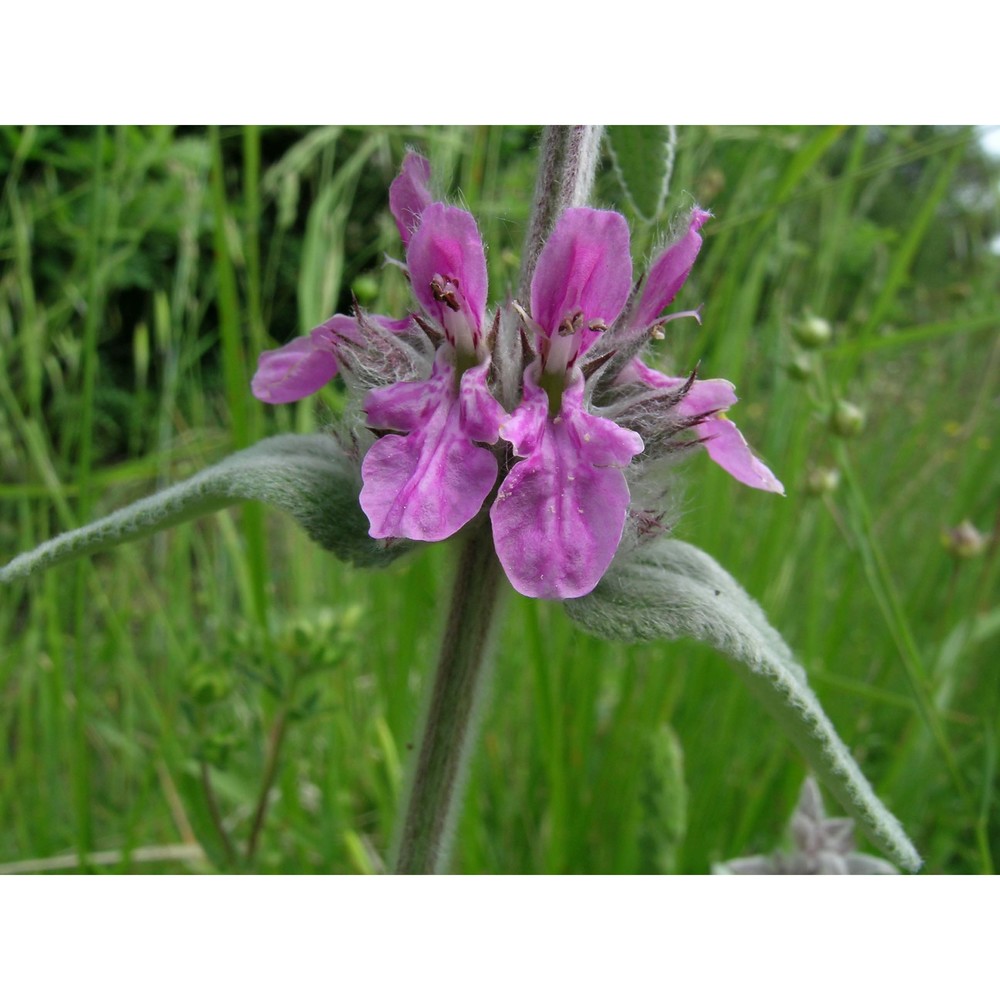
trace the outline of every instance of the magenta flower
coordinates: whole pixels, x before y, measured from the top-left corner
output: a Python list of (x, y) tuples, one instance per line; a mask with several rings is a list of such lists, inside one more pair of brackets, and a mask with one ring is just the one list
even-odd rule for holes
[[(709, 457), (740, 482), (757, 489), (784, 494), (783, 486), (770, 470), (754, 456), (739, 430), (722, 413), (737, 402), (734, 387), (730, 382), (720, 379), (705, 380), (671, 377), (648, 367), (635, 356), (623, 368), (616, 380), (617, 386), (668, 391), (662, 398), (668, 403), (672, 418), (680, 429), (690, 429), (704, 445)], [(664, 310), (674, 299), (688, 277), (703, 242), (699, 230), (711, 215), (696, 206), (691, 213), (685, 230), (679, 239), (666, 248), (653, 264), (630, 326), (633, 335), (637, 334), (645, 340), (665, 323), (682, 316), (699, 316), (698, 310), (663, 316)], [(641, 401), (647, 405), (650, 401), (647, 397)]]
[(697, 315), (686, 313), (663, 317), (663, 311), (674, 299), (686, 281), (702, 246), (703, 240), (699, 231), (712, 214), (695, 205), (690, 214), (687, 226), (680, 238), (665, 248), (652, 266), (641, 297), (633, 326), (641, 332), (681, 315)]
[(754, 456), (738, 428), (722, 413), (737, 402), (734, 386), (725, 379), (697, 380), (668, 376), (647, 366), (637, 359), (633, 359), (623, 371), (623, 379), (630, 379), (655, 389), (664, 389), (683, 393), (675, 407), (676, 412), (703, 443), (710, 458), (741, 483), (757, 489), (784, 494), (784, 487), (767, 466)]
[(424, 311), (423, 327), (439, 341), (431, 366), (426, 365), (427, 335), (409, 319), (398, 321), (376, 316), (335, 316), (308, 335), (262, 355), (252, 389), (259, 399), (275, 403), (296, 400), (318, 390), (340, 370), (361, 389), (369, 389), (362, 404), (370, 428), (386, 433), (372, 444), (363, 460), (360, 504), (369, 519), (371, 537), (435, 541), (450, 537), (478, 513), (497, 480), (497, 458), (478, 444), (495, 444), (505, 412), (486, 386), (490, 360), (484, 337), (487, 279), (485, 255), (475, 219), (467, 212), (429, 199), (429, 163), (410, 153), (390, 190), (390, 205), (407, 251), (406, 262), (415, 296)]
[[(724, 380), (675, 379), (644, 365), (637, 353), (670, 320), (699, 311), (663, 315), (686, 281), (702, 244), (699, 231), (709, 214), (695, 207), (680, 238), (658, 255), (640, 294), (633, 291), (628, 225), (618, 213), (577, 207), (563, 213), (539, 256), (530, 289), (530, 316), (514, 303), (526, 337), (518, 347), (516, 323), (487, 322), (486, 256), (475, 220), (468, 212), (431, 199), (428, 161), (410, 153), (390, 189), (390, 206), (406, 251), (405, 267), (422, 314), (400, 320), (366, 314), (336, 315), (309, 334), (262, 356), (252, 385), (255, 396), (272, 404), (301, 399), (342, 373), (375, 439), (362, 458), (360, 503), (374, 538), (437, 541), (453, 535), (478, 515), (496, 489), (490, 513), (496, 553), (513, 587), (526, 596), (565, 600), (589, 593), (601, 579), (618, 550), (630, 518), (630, 480), (690, 443), (701, 443), (713, 459), (737, 479), (756, 488), (781, 492), (781, 484), (752, 453), (737, 429), (721, 413), (737, 401), (732, 385)], [(636, 535), (661, 522), (654, 511), (631, 510)], [(497, 329), (504, 347), (490, 357)], [(509, 416), (496, 396), (513, 403), (520, 397)]]
[(519, 459), (502, 484), (491, 512), (496, 552), (513, 587), (526, 596), (563, 599), (581, 596), (594, 588), (609, 565), (621, 540), (630, 494), (622, 470), (644, 447), (640, 436), (586, 410), (584, 376), (576, 362), (617, 318), (632, 287), (628, 225), (617, 213), (579, 208), (564, 212), (539, 257), (531, 288), (531, 325), (539, 357), (524, 372), (524, 399), (500, 430)]
[[(419, 366), (413, 354), (420, 352), (404, 336), (413, 326), (410, 318), (400, 321), (380, 316), (353, 317), (338, 313), (305, 336), (297, 338), (280, 348), (262, 353), (251, 385), (253, 394), (264, 403), (279, 404), (300, 400), (318, 391), (344, 369), (358, 372), (358, 385), (365, 386), (365, 376), (375, 384), (390, 384), (410, 377)], [(430, 165), (426, 159), (412, 152), (405, 157), (400, 174), (390, 186), (389, 201), (405, 247), (418, 227), (422, 213), (433, 203), (429, 190)], [(482, 277), (485, 293), (485, 262)]]
[(439, 541), (455, 533), (477, 514), (497, 479), (497, 461), (493, 453), (476, 445), (496, 443), (505, 412), (492, 395), (486, 382), (491, 358), (483, 340), (487, 283), (485, 256), (476, 223), (468, 212), (435, 202), (423, 211), (407, 245), (407, 263), (415, 295), (429, 318), (444, 335), (429, 378), (420, 382), (402, 382), (371, 391), (364, 404), (370, 427), (400, 432), (377, 439), (366, 455), (362, 467), (361, 506), (370, 519), (372, 537)]

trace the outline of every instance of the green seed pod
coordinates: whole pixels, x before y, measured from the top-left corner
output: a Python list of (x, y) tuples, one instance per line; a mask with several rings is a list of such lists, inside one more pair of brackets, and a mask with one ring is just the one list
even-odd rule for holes
[(792, 325), (792, 333), (797, 342), (803, 347), (813, 349), (826, 344), (832, 337), (832, 327), (826, 319), (807, 313), (802, 319), (795, 321)]
[(811, 496), (820, 496), (832, 493), (838, 488), (840, 481), (840, 473), (838, 469), (831, 467), (818, 467), (810, 470), (805, 481), (805, 492)]
[(858, 435), (863, 431), (866, 419), (864, 411), (856, 405), (845, 400), (838, 400), (835, 404), (831, 417), (830, 426), (833, 433), (841, 437), (853, 437)]
[(799, 382), (809, 382), (814, 376), (815, 372), (813, 364), (809, 356), (805, 354), (798, 353), (786, 364), (786, 371), (790, 378)]
[(966, 518), (959, 525), (945, 531), (942, 536), (942, 542), (947, 550), (960, 559), (969, 559), (980, 555), (986, 549), (990, 536), (982, 533)]

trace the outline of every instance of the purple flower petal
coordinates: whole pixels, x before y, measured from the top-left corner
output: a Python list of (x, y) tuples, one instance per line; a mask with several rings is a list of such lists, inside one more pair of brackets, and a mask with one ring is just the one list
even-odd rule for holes
[(784, 495), (785, 491), (782, 484), (767, 467), (754, 456), (742, 435), (735, 425), (725, 417), (719, 416), (707, 420), (694, 428), (703, 442), (710, 457), (714, 461), (740, 482), (751, 487)]
[(282, 347), (262, 353), (251, 386), (253, 394), (257, 399), (270, 404), (280, 404), (299, 400), (317, 391), (336, 376), (338, 369), (332, 339), (325, 339), (310, 334), (295, 339)]
[[(691, 416), (724, 410), (738, 403), (734, 385), (726, 379), (695, 380), (690, 389), (678, 405), (678, 412), (684, 416)], [(688, 380), (677, 378), (674, 383), (682, 383)]]
[[(678, 405), (679, 412), (686, 417), (717, 410), (722, 410), (736, 404), (738, 400), (734, 386), (729, 381), (721, 379), (701, 380), (695, 379), (688, 392)], [(688, 382), (687, 378), (670, 376), (646, 365), (637, 357), (628, 362), (622, 373), (621, 382), (639, 381), (654, 389), (676, 389)]]
[(651, 326), (673, 300), (687, 279), (702, 245), (702, 238), (698, 231), (711, 214), (696, 206), (692, 211), (684, 235), (664, 250), (652, 266), (641, 297), (635, 324), (641, 328)]
[(360, 313), (365, 323), (360, 323), (357, 317), (340, 314), (336, 314), (310, 332), (314, 338), (328, 337), (332, 340), (348, 340), (359, 346), (363, 346), (367, 339), (365, 329), (396, 334), (405, 332), (412, 327), (412, 319), (408, 316), (402, 319), (369, 313)]
[(415, 295), (427, 314), (443, 328), (454, 345), (470, 351), (478, 345), (484, 324), (487, 289), (487, 269), (482, 240), (473, 216), (466, 211), (440, 203), (433, 203), (422, 212), (419, 228), (412, 234), (407, 251), (407, 262)]
[(550, 337), (556, 335), (564, 320), (582, 313), (581, 338), (576, 355), (583, 354), (600, 334), (600, 330), (591, 330), (590, 326), (598, 322), (611, 325), (624, 305), (630, 290), (632, 275), (628, 224), (618, 213), (587, 208), (572, 208), (563, 213), (539, 256), (531, 286), (531, 313), (533, 319)]
[[(754, 456), (742, 435), (733, 423), (719, 413), (709, 417), (692, 428), (704, 444), (710, 458), (740, 482), (751, 487), (784, 495), (784, 487), (769, 469)], [(724, 410), (737, 402), (734, 386), (725, 379), (696, 380), (688, 392), (677, 405), (677, 413), (688, 418)], [(632, 359), (622, 373), (626, 380), (637, 380), (653, 388), (677, 388), (687, 382), (684, 378), (668, 376), (647, 366), (638, 359)]]
[(412, 234), (419, 226), (421, 214), (433, 201), (428, 185), (430, 180), (430, 164), (427, 159), (413, 152), (408, 152), (404, 160), (400, 173), (390, 185), (389, 194), (390, 209), (395, 219), (404, 247), (408, 245)]
[(406, 435), (387, 435), (374, 442), (362, 464), (363, 486), (359, 501), (370, 522), (370, 535), (376, 538), (399, 537), (425, 541), (439, 541), (455, 533), (477, 514), (497, 479), (497, 461), (492, 453), (472, 442), (495, 443), (505, 413), (485, 386), (489, 361), (464, 372), (457, 394), (454, 385), (454, 370), (443, 348), (439, 351), (431, 378), (424, 382), (400, 383), (370, 392), (365, 405), (372, 426), (408, 431)]
[[(368, 426), (374, 429), (408, 432), (416, 431), (428, 423), (440, 403), (439, 373), (436, 366), (430, 380), (423, 381), (404, 381), (373, 389), (366, 395), (364, 405)], [(433, 385), (433, 391), (428, 387)]]
[(536, 371), (529, 369), (525, 376), (524, 400), (501, 430), (501, 436), (513, 444), (516, 455), (526, 458), (515, 465), (501, 486), (491, 512), (496, 551), (509, 580), (518, 592), (529, 597), (568, 599), (591, 592), (607, 569), (621, 540), (630, 494), (621, 469), (644, 447), (638, 435), (583, 410), (583, 379), (578, 376), (563, 393), (559, 417), (550, 419), (548, 395), (535, 382)]

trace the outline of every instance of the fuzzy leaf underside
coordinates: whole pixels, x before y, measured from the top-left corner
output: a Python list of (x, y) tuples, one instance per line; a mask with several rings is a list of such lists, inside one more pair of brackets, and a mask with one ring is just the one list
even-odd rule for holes
[(368, 523), (357, 501), (361, 483), (357, 469), (333, 437), (323, 434), (293, 435), (275, 436), (230, 456), (184, 481), (82, 527), (66, 532), (19, 556), (0, 569), (0, 583), (8, 583), (64, 562), (148, 536), (158, 531), (243, 501), (259, 500), (292, 515), (313, 540), (343, 560), (361, 566), (386, 565), (410, 547), (399, 543), (388, 548), (368, 535)]
[(780, 635), (769, 624), (760, 608), (714, 559), (687, 543), (665, 538), (633, 551), (613, 566), (590, 595), (563, 603), (568, 615), (583, 630), (601, 637), (622, 641), (648, 641), (689, 636), (704, 641), (734, 661), (741, 678), (797, 745), (811, 768), (877, 847), (908, 871), (918, 871), (922, 860), (897, 820), (883, 805), (845, 746), (808, 685), (805, 673)]
[(636, 213), (647, 222), (655, 222), (662, 213), (668, 192), (673, 166), (676, 138), (673, 126), (609, 126), (606, 131), (607, 140), (617, 178), (629, 202)]

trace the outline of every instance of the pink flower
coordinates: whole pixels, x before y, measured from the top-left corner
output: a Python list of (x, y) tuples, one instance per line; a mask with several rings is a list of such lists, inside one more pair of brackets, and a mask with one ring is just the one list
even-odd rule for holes
[(577, 207), (564, 213), (539, 257), (531, 288), (531, 321), (539, 357), (524, 373), (524, 399), (499, 432), (523, 461), (516, 464), (504, 480), (491, 512), (497, 554), (514, 588), (526, 596), (563, 599), (581, 596), (594, 588), (612, 560), (622, 536), (630, 495), (622, 470), (644, 447), (639, 435), (607, 419), (589, 413), (584, 404), (584, 375), (576, 363), (617, 318), (632, 287), (628, 227), (623, 217), (615, 213)]
[[(719, 379), (705, 380), (671, 377), (648, 367), (635, 357), (624, 366), (616, 381), (617, 386), (637, 389), (668, 390), (667, 400), (680, 427), (691, 430), (704, 445), (709, 457), (740, 482), (757, 489), (784, 494), (783, 486), (770, 470), (754, 456), (738, 428), (722, 414), (738, 401), (731, 382)], [(653, 264), (635, 313), (631, 327), (646, 339), (650, 330), (681, 316), (698, 316), (698, 311), (662, 316), (663, 312), (676, 296), (686, 280), (702, 245), (702, 238), (699, 231), (711, 214), (695, 206), (680, 238), (666, 248)]]
[[(759, 489), (782, 492), (781, 484), (752, 453), (736, 427), (721, 414), (737, 400), (730, 382), (666, 376), (642, 363), (637, 354), (667, 321), (699, 311), (663, 315), (685, 282), (699, 252), (707, 213), (695, 207), (680, 238), (659, 254), (640, 293), (633, 289), (628, 224), (615, 212), (576, 207), (562, 214), (539, 256), (530, 287), (530, 315), (515, 304), (526, 337), (518, 345), (516, 323), (487, 322), (487, 276), (485, 252), (475, 220), (467, 211), (431, 199), (428, 161), (411, 152), (390, 189), (390, 206), (406, 250), (406, 268), (421, 312), (400, 320), (366, 314), (338, 315), (282, 348), (262, 354), (252, 389), (258, 398), (275, 404), (304, 398), (341, 373), (376, 438), (362, 458), (360, 504), (369, 520), (371, 537), (434, 541), (449, 538), (478, 515), (496, 489), (490, 512), (496, 553), (514, 588), (526, 596), (565, 600), (590, 593), (610, 566), (629, 522), (633, 470), (696, 442), (737, 480)], [(659, 523), (653, 511), (632, 511), (635, 524)], [(513, 402), (521, 395), (509, 416), (496, 397)], [(490, 357), (497, 330), (503, 347)]]
[(784, 487), (767, 466), (754, 456), (738, 428), (722, 413), (737, 402), (734, 386), (725, 379), (697, 380), (668, 376), (647, 366), (637, 359), (632, 359), (622, 373), (622, 381), (631, 380), (650, 387), (682, 392), (682, 396), (675, 406), (676, 414), (686, 420), (687, 424), (704, 445), (710, 458), (741, 483), (757, 489), (784, 494)]
[(428, 380), (403, 382), (370, 391), (364, 404), (370, 427), (400, 432), (379, 438), (368, 451), (362, 466), (361, 506), (369, 518), (373, 538), (401, 537), (431, 542), (451, 536), (476, 515), (497, 481), (497, 461), (493, 453), (476, 445), (496, 443), (505, 413), (486, 385), (491, 358), (483, 340), (487, 283), (485, 254), (475, 220), (467, 211), (435, 202), (422, 211), (407, 244), (407, 263), (414, 291), (428, 318), (445, 334)]
[(410, 153), (390, 190), (390, 206), (407, 249), (406, 262), (415, 296), (424, 311), (423, 327), (439, 341), (430, 371), (423, 370), (428, 333), (414, 333), (413, 321), (365, 316), (335, 316), (309, 334), (262, 356), (253, 383), (254, 395), (267, 402), (295, 401), (318, 390), (341, 370), (367, 393), (361, 406), (372, 430), (387, 432), (371, 445), (362, 464), (361, 506), (369, 519), (371, 537), (439, 541), (455, 533), (478, 513), (497, 480), (497, 458), (478, 444), (495, 444), (505, 412), (486, 385), (490, 359), (484, 336), (487, 278), (485, 253), (475, 220), (468, 212), (429, 199), (429, 163)]

